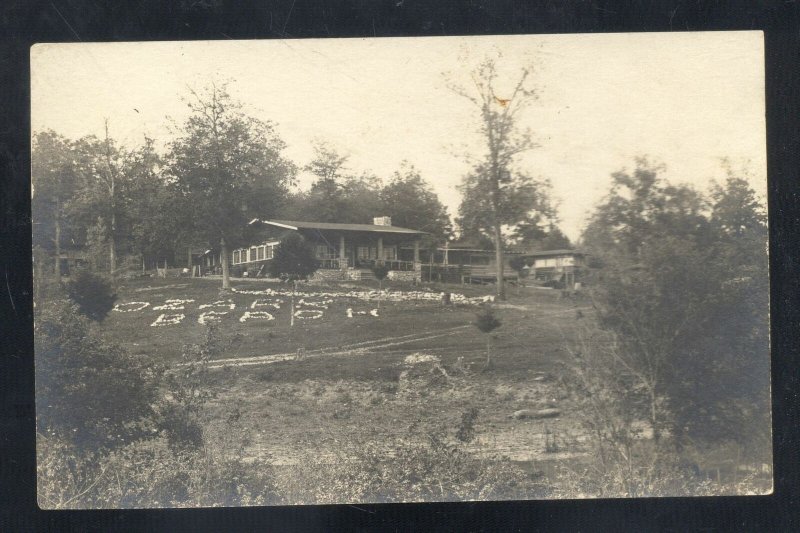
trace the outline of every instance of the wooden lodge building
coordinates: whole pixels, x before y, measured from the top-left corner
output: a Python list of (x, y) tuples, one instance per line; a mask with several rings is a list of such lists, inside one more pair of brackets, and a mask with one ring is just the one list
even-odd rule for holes
[(585, 253), (576, 250), (560, 249), (534, 252), (522, 255), (526, 262), (531, 267), (530, 276), (540, 282), (557, 284), (561, 288), (574, 289), (576, 282), (580, 281), (581, 277), (587, 266)]
[[(274, 256), (275, 247), (290, 233), (297, 232), (311, 244), (320, 263), (314, 279), (341, 280), (372, 279), (371, 268), (380, 262), (389, 268), (388, 279), (412, 281), (438, 281), (450, 283), (491, 283), (496, 279), (497, 271), (494, 251), (468, 243), (446, 243), (442, 246), (422, 245), (426, 232), (392, 225), (390, 217), (375, 217), (372, 224), (360, 224), (254, 219), (249, 224), (249, 245), (234, 249), (229, 259), (232, 276), (264, 277), (268, 275), (268, 263)], [(561, 283), (572, 288), (585, 261), (585, 254), (572, 250), (560, 250), (526, 253), (519, 250), (507, 250), (504, 255), (504, 277), (511, 281), (517, 280), (518, 274), (509, 264), (511, 257), (522, 256), (531, 267), (530, 274), (536, 281)], [(194, 275), (221, 274), (221, 265), (218, 250), (207, 250), (193, 255)]]
[[(233, 250), (231, 257), (231, 270), (233, 275), (267, 276), (267, 264), (273, 258), (275, 247), (291, 232), (298, 232), (313, 246), (320, 266), (314, 278), (321, 279), (356, 280), (372, 277), (371, 268), (378, 262), (390, 268), (389, 279), (405, 279), (411, 281), (421, 279), (420, 240), (427, 233), (417, 230), (393, 226), (390, 217), (376, 217), (371, 224), (355, 224), (255, 219), (250, 222), (250, 246)], [(208, 254), (203, 265), (216, 271), (219, 264), (218, 256)], [(409, 248), (410, 252), (401, 254), (401, 247)]]

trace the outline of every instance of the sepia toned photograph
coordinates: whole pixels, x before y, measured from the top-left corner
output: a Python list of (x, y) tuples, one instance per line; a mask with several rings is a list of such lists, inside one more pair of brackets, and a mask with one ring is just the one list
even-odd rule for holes
[(773, 485), (771, 422), (766, 140), (763, 32), (713, 32), (37, 44), (31, 48), (31, 181), (38, 505), (44, 509), (209, 507), (771, 494)]

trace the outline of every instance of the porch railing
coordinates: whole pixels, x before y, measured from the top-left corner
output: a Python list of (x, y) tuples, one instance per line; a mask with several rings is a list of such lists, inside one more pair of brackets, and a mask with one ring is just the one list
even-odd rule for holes
[(324, 259), (317, 259), (320, 263), (319, 268), (324, 269), (343, 269), (351, 265), (347, 259), (342, 260), (338, 258), (326, 258)]
[(364, 268), (370, 268), (378, 264), (385, 265), (389, 270), (402, 271), (415, 271), (415, 264), (413, 261), (391, 260), (363, 259), (358, 259), (357, 266)]

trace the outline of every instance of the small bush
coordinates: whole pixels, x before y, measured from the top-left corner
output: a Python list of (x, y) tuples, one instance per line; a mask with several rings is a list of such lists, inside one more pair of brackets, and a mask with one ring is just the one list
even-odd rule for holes
[(379, 281), (381, 281), (387, 277), (389, 271), (388, 267), (382, 264), (375, 264), (371, 270), (375, 278)]
[(77, 312), (77, 306), (66, 300), (44, 301), (37, 305), (34, 325), (34, 340), (36, 379), (37, 425), (39, 433), (69, 435), (71, 442), (80, 447), (94, 449), (126, 443), (150, 431), (148, 419), (152, 414), (152, 406), (157, 395), (158, 366), (129, 354), (123, 347), (107, 341), (95, 328), (91, 321)]
[(80, 313), (94, 321), (102, 321), (114, 307), (117, 296), (110, 281), (104, 277), (85, 271), (78, 271), (66, 285), (66, 290), (69, 298), (77, 304)]

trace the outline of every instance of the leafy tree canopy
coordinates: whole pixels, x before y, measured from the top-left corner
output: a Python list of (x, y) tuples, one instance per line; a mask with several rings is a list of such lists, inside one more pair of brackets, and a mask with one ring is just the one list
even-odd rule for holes
[(658, 174), (661, 169), (640, 158), (635, 171), (614, 173), (611, 191), (595, 212), (583, 237), (586, 247), (602, 260), (604, 267), (599, 271), (593, 292), (602, 325), (616, 334), (631, 373), (641, 384), (643, 413), (659, 429), (668, 429), (679, 442), (733, 439), (749, 444), (769, 436), (769, 389), (767, 233), (762, 211), (745, 181), (732, 176), (706, 198), (689, 187), (665, 184)]
[(201, 92), (191, 91), (185, 102), (192, 113), (179, 130), (180, 136), (170, 146), (168, 161), (169, 172), (189, 212), (189, 217), (194, 233), (215, 247), (223, 237), (230, 244), (236, 244), (241, 240), (247, 223), (254, 217), (268, 217), (273, 215), (285, 199), (296, 172), (295, 166), (281, 155), (285, 145), (276, 132), (273, 123), (259, 120), (245, 114), (241, 105), (230, 96), (225, 86), (213, 83)]
[(380, 196), (383, 212), (391, 216), (393, 225), (415, 229), (428, 232), (439, 242), (452, 236), (452, 230), (449, 217), (446, 209), (430, 186), (422, 177), (419, 171), (412, 165), (405, 161), (401, 165), (400, 169), (393, 174), (388, 184), (382, 189)]
[(275, 249), (273, 260), (269, 264), (270, 273), (272, 277), (278, 277), (292, 281), (306, 279), (318, 269), (319, 263), (315, 256), (314, 251), (308, 243), (297, 233), (289, 233), (279, 244)]

